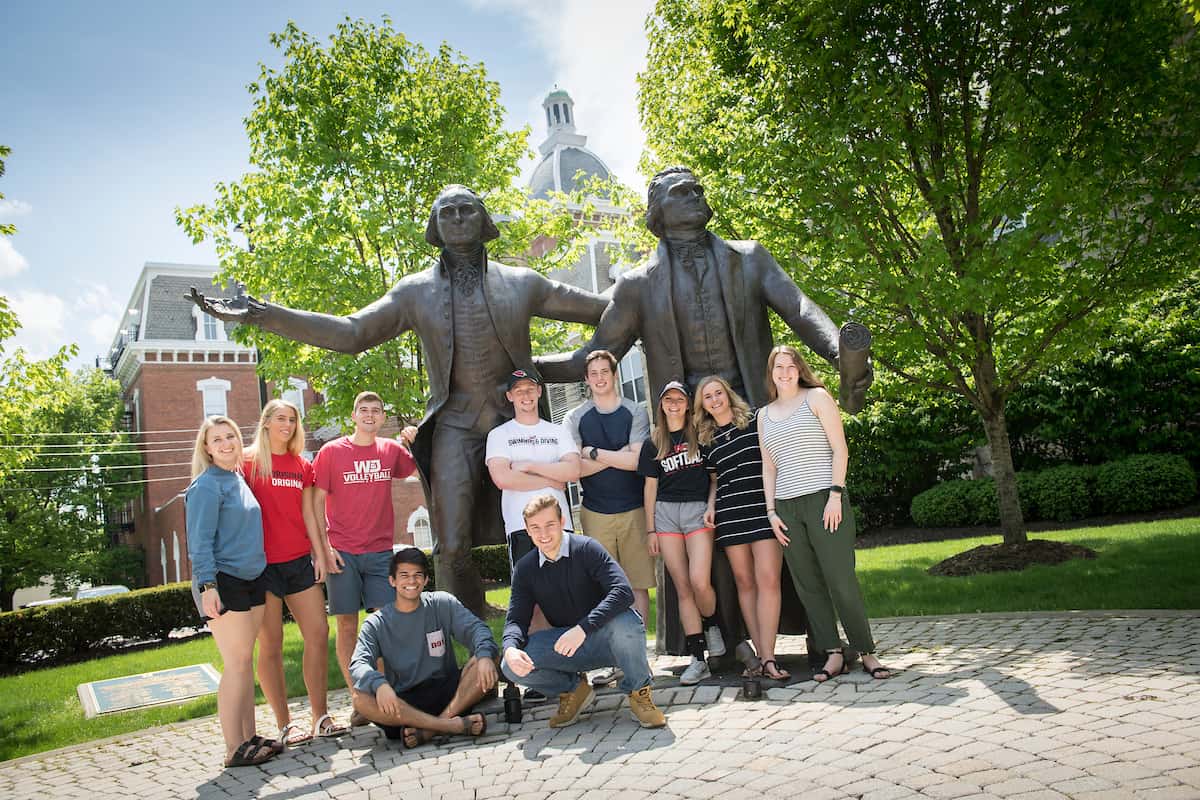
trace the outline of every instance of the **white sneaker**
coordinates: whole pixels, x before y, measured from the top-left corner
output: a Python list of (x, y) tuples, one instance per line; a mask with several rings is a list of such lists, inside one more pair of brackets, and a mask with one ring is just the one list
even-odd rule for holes
[(591, 684), (596, 687), (605, 686), (610, 684), (619, 682), (624, 676), (623, 670), (615, 667), (603, 668), (591, 674)]
[(693, 657), (691, 662), (680, 677), (680, 684), (686, 686), (694, 685), (711, 676), (711, 672), (706, 661)]
[(726, 646), (720, 628), (714, 625), (705, 629), (705, 636), (707, 649), (709, 657), (718, 657), (723, 656), (726, 652)]

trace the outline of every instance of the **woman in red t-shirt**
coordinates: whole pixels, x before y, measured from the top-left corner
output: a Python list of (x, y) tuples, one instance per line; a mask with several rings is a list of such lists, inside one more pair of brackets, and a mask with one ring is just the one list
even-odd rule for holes
[[(265, 616), (259, 632), (258, 679), (280, 727), (279, 739), (295, 745), (317, 736), (339, 736), (348, 730), (329, 717), (327, 704), (328, 630), (324, 592), (319, 584), (326, 578), (327, 566), (313, 506), (314, 474), (311, 463), (300, 455), (306, 438), (297, 407), (288, 401), (276, 398), (265, 405), (244, 468), (245, 478), (261, 507), (267, 565), (263, 578), (267, 587)], [(302, 672), (313, 716), (312, 734), (288, 736), (295, 726), (291, 723), (282, 656), (283, 629), (282, 604), (285, 600), (303, 638)]]

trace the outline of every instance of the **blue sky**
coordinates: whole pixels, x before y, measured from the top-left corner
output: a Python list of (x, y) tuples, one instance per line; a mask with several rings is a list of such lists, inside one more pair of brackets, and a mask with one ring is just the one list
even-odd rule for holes
[(143, 262), (216, 263), (210, 246), (194, 246), (174, 224), (173, 208), (210, 200), (214, 182), (235, 179), (248, 170), (242, 120), (251, 106), (245, 86), (259, 76), (259, 64), (279, 65), (278, 53), (267, 39), (292, 19), (306, 32), (325, 40), (344, 16), (378, 21), (386, 13), (397, 29), (431, 49), (445, 41), (473, 61), (482, 61), (501, 90), (511, 129), (530, 124), (533, 147), (546, 135), (540, 99), (557, 83), (573, 94), (581, 133), (620, 178), (638, 187), (645, 181), (635, 170), (643, 141), (636, 117), (636, 74), (645, 62), (644, 22), (651, 0), (444, 0), (440, 2), (152, 2), (44, 2), (6, 3), (0, 73), (7, 76), (0, 100), (0, 143), (12, 148), (1, 183), (0, 220), (18, 225), (18, 235), (0, 243), (0, 289), (19, 314), (24, 329), (5, 347), (20, 346), (39, 358), (72, 341), (80, 345), (79, 366), (106, 352)]

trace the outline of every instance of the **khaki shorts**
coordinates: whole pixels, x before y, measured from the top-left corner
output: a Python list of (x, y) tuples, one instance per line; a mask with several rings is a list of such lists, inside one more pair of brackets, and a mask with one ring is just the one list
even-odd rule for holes
[(580, 512), (583, 533), (598, 541), (613, 557), (626, 573), (632, 587), (639, 590), (653, 588), (656, 583), (655, 579), (654, 560), (650, 555), (646, 545), (647, 535), (645, 512), (640, 508), (617, 514), (600, 514), (581, 507)]

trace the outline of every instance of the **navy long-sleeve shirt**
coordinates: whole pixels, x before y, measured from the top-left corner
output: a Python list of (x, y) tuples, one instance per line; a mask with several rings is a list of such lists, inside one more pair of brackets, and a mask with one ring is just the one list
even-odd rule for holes
[(528, 631), (534, 605), (539, 606), (552, 627), (580, 626), (584, 633), (590, 635), (630, 607), (633, 602), (633, 591), (625, 572), (600, 544), (590, 537), (564, 533), (564, 545), (557, 560), (541, 562), (540, 553), (537, 549), (523, 556), (514, 567), (509, 608), (502, 640), (502, 650), (512, 647), (523, 648), (528, 639)]

